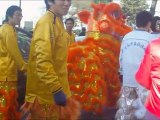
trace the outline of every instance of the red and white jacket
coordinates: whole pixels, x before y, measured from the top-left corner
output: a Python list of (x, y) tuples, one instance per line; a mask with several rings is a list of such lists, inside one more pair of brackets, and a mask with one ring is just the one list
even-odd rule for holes
[(159, 117), (160, 117), (160, 38), (158, 38), (150, 43), (147, 47), (145, 51), (144, 59), (143, 60), (136, 74), (136, 79), (139, 83), (150, 91), (145, 105), (148, 110), (152, 113)]

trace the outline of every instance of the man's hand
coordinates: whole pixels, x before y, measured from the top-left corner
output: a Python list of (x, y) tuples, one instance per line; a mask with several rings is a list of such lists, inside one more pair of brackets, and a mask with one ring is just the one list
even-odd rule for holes
[(123, 82), (123, 75), (119, 75), (119, 78), (122, 85)]
[(60, 91), (58, 92), (53, 94), (53, 98), (54, 98), (56, 104), (62, 106), (66, 106), (66, 100), (67, 102), (66, 97), (66, 95), (62, 92), (64, 91)]

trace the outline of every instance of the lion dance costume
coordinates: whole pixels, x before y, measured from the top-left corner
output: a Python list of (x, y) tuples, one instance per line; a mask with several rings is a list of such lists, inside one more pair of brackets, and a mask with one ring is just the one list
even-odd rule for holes
[(127, 33), (131, 31), (131, 28), (125, 25), (123, 15), (121, 9), (119, 5), (115, 3), (104, 4), (103, 2), (99, 4), (93, 4), (90, 6), (94, 9), (93, 14), (86, 10), (82, 11), (78, 14), (81, 21), (88, 24), (88, 30), (86, 38), (83, 40), (71, 45), (69, 48), (68, 65), (68, 74), (70, 85), (71, 90), (74, 98), (80, 102), (83, 110), (98, 113), (102, 112), (102, 107), (106, 106), (107, 107), (113, 107), (116, 103), (119, 96), (121, 85), (118, 74), (119, 65), (118, 60), (120, 50), (120, 46), (121, 42), (120, 39)]
[[(19, 120), (21, 116), (20, 112), (18, 111), (17, 94), (17, 70), (22, 70), (20, 71), (26, 72), (27, 65), (23, 59), (18, 48), (17, 42), (17, 38), (15, 30), (11, 25), (7, 24), (3, 24), (0, 29), (0, 120), (7, 120), (14, 119)], [(8, 34), (9, 33), (11, 34)]]

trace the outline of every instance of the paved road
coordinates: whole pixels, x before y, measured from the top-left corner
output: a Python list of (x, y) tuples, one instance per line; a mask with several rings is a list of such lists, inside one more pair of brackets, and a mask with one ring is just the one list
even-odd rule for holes
[(117, 109), (113, 108), (106, 108), (103, 112), (102, 114), (97, 115), (93, 113), (89, 112), (82, 111), (82, 114), (80, 120), (114, 120), (114, 119), (116, 112)]

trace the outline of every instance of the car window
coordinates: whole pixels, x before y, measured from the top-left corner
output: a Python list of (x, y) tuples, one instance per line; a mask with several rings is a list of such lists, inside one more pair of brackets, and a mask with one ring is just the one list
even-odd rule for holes
[(24, 59), (25, 60), (27, 61), (29, 56), (30, 44), (32, 36), (32, 34), (28, 32), (23, 29), (19, 28), (16, 28), (18, 37), (18, 45)]

